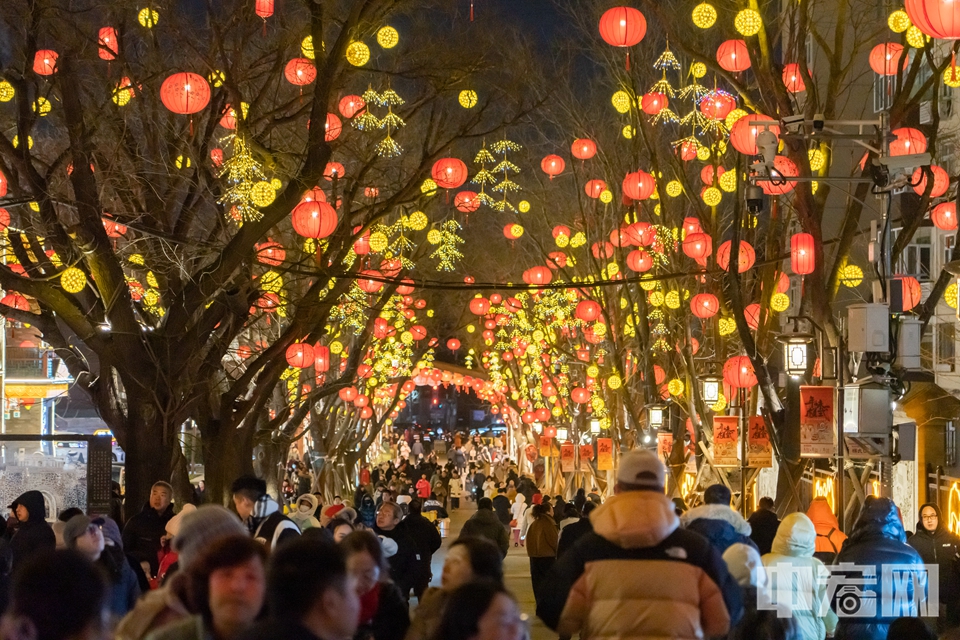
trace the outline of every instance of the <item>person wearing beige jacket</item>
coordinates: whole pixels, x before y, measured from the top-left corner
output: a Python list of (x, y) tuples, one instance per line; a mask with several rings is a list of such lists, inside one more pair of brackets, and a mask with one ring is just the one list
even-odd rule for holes
[(558, 547), (559, 533), (556, 522), (552, 516), (552, 506), (548, 503), (543, 503), (532, 507), (532, 514), (533, 520), (528, 529), (526, 540), (526, 549), (530, 560), (531, 578), (535, 599), (538, 604), (541, 599), (543, 582), (554, 564)]

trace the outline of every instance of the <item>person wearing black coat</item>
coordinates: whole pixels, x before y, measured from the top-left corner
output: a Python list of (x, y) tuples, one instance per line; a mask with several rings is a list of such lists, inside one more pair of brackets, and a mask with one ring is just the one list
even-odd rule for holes
[(22, 562), (38, 552), (56, 550), (56, 537), (51, 526), (45, 521), (46, 507), (42, 493), (34, 490), (26, 492), (20, 496), (8, 507), (14, 511), (19, 525), (10, 540), (14, 569), (19, 566)]
[(479, 537), (488, 539), (495, 543), (500, 549), (502, 556), (506, 557), (509, 547), (509, 536), (505, 527), (493, 511), (492, 502), (489, 498), (480, 498), (477, 510), (464, 524), (461, 530), (461, 537)]
[(580, 520), (569, 524), (561, 530), (558, 544), (557, 557), (559, 558), (563, 555), (565, 551), (573, 547), (576, 542), (583, 536), (594, 531), (588, 515), (599, 506), (592, 502), (587, 502), (584, 495), (584, 506)]
[(922, 504), (919, 511), (916, 533), (907, 539), (907, 543), (917, 551), (925, 563), (939, 566), (939, 587), (940, 615), (938, 619), (938, 625), (941, 631), (958, 626), (960, 622), (960, 581), (957, 569), (957, 562), (960, 557), (960, 537), (950, 532), (943, 521), (941, 512), (938, 505), (934, 503)]
[(503, 525), (509, 526), (512, 519), (511, 508), (511, 503), (505, 494), (500, 493), (492, 498), (492, 502), (493, 508), (498, 518)]
[(780, 521), (773, 509), (775, 505), (770, 497), (761, 497), (758, 503), (758, 508), (748, 519), (751, 529), (750, 537), (756, 545), (761, 555), (771, 552), (772, 544), (780, 524)]
[(402, 518), (402, 511), (399, 506), (391, 502), (387, 502), (382, 504), (377, 514), (377, 520), (373, 530), (377, 535), (393, 540), (397, 546), (397, 552), (388, 559), (391, 579), (399, 588), (405, 600), (409, 598), (409, 591), (414, 588), (417, 576), (418, 546), (410, 536), (406, 527), (400, 526)]
[(145, 504), (140, 513), (128, 519), (122, 534), (123, 547), (128, 555), (133, 556), (139, 563), (148, 563), (151, 577), (156, 576), (159, 566), (158, 552), (161, 546), (161, 539), (166, 533), (165, 528), (167, 523), (174, 516), (172, 487), (167, 482), (157, 482), (152, 487), (149, 501)]
[(402, 521), (400, 527), (402, 527), (413, 541), (417, 549), (417, 559), (414, 565), (415, 573), (412, 584), (414, 593), (419, 600), (432, 579), (431, 566), (432, 555), (442, 546), (442, 539), (438, 529), (434, 523), (422, 516), (422, 503), (418, 500), (412, 500), (409, 505), (409, 513)]

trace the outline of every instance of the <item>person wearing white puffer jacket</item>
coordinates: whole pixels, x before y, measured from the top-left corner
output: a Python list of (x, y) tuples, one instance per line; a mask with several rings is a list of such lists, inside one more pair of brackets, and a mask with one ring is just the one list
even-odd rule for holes
[(805, 640), (821, 640), (828, 634), (832, 636), (837, 623), (837, 615), (830, 609), (826, 589), (830, 573), (821, 561), (813, 557), (816, 545), (816, 529), (810, 518), (803, 513), (798, 512), (784, 516), (773, 542), (771, 553), (762, 556), (762, 563), (767, 569), (769, 580), (768, 590), (773, 604), (789, 605), (800, 639)]
[(299, 528), (302, 532), (310, 528), (318, 528), (321, 526), (319, 520), (313, 516), (319, 505), (317, 497), (310, 493), (305, 493), (299, 497), (296, 503), (296, 507), (292, 509), (288, 516)]

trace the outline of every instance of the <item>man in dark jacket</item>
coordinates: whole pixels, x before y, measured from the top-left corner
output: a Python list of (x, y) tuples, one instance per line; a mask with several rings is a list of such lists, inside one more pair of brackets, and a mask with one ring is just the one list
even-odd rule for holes
[(500, 522), (505, 526), (509, 526), (512, 519), (511, 510), (511, 503), (508, 497), (503, 493), (498, 493), (492, 500), (492, 506)]
[(562, 556), (564, 552), (573, 547), (576, 542), (582, 537), (587, 534), (593, 532), (593, 528), (588, 515), (600, 505), (586, 500), (583, 507), (581, 518), (577, 521), (569, 524), (561, 530), (558, 544), (557, 555), (558, 558)]
[(128, 519), (122, 535), (124, 549), (127, 554), (135, 558), (148, 571), (150, 577), (156, 576), (159, 564), (158, 553), (161, 547), (161, 539), (166, 533), (165, 528), (167, 523), (174, 515), (172, 502), (173, 492), (172, 486), (168, 482), (158, 481), (152, 486), (149, 500), (140, 513)]
[(118, 620), (133, 609), (141, 593), (137, 577), (127, 562), (122, 549), (108, 547), (103, 528), (104, 520), (92, 521), (88, 516), (81, 514), (73, 517), (66, 523), (63, 534), (66, 547), (75, 549), (88, 558), (102, 569), (108, 585), (107, 600), (109, 610)]
[(56, 547), (56, 537), (51, 526), (45, 521), (46, 507), (42, 493), (38, 491), (27, 491), (16, 499), (9, 507), (13, 511), (19, 524), (10, 541), (14, 570), (25, 560), (35, 553), (41, 551), (48, 550), (53, 551)]
[(756, 545), (761, 555), (770, 553), (773, 542), (780, 524), (780, 520), (774, 510), (774, 501), (768, 497), (761, 497), (758, 502), (758, 509), (747, 519), (752, 529), (750, 537)]
[(251, 475), (244, 475), (232, 483), (231, 488), (234, 504), (240, 517), (255, 539), (265, 544), (269, 552), (281, 544), (299, 536), (300, 532), (299, 527), (281, 511), (278, 503), (266, 492), (266, 482)]
[(461, 537), (482, 537), (492, 541), (499, 547), (504, 558), (509, 548), (509, 536), (505, 527), (494, 512), (491, 499), (482, 497), (478, 502), (477, 512), (464, 523), (461, 532)]
[(926, 564), (939, 566), (939, 596), (940, 608), (938, 620), (939, 632), (960, 625), (960, 582), (957, 571), (957, 562), (960, 557), (960, 538), (949, 531), (942, 521), (942, 515), (938, 506), (934, 502), (921, 505), (916, 533), (907, 540), (907, 544), (914, 548)]
[(432, 579), (431, 566), (432, 555), (442, 546), (442, 539), (436, 525), (422, 515), (422, 503), (418, 500), (412, 500), (409, 505), (409, 514), (401, 521), (401, 526), (412, 540), (417, 549), (417, 559), (414, 565), (415, 575), (412, 584), (414, 593), (419, 601)]
[(400, 526), (403, 516), (402, 509), (394, 502), (385, 502), (381, 506), (377, 514), (376, 524), (373, 529), (377, 535), (393, 540), (397, 546), (397, 552), (388, 559), (391, 579), (396, 583), (403, 595), (405, 600), (409, 598), (410, 590), (414, 588), (417, 576), (418, 547), (407, 531), (406, 527)]
[[(904, 568), (914, 564), (919, 572), (923, 572), (923, 562), (917, 551), (905, 542), (905, 534), (895, 503), (888, 498), (867, 496), (851, 535), (845, 542), (836, 559), (836, 564), (849, 563), (857, 565), (857, 569), (843, 570), (835, 566), (832, 574), (845, 576), (841, 586), (833, 595), (831, 606), (840, 618), (834, 636), (846, 640), (886, 640), (891, 622), (899, 617), (927, 616), (931, 613), (919, 610), (918, 603), (923, 594), (914, 594), (913, 584), (923, 584), (924, 576), (904, 575)], [(860, 596), (871, 591), (875, 607), (862, 610), (865, 599)], [(898, 574), (891, 577), (885, 573), (892, 566), (897, 566)]]
[(685, 512), (680, 518), (682, 526), (707, 538), (722, 555), (732, 544), (741, 543), (756, 548), (756, 543), (749, 537), (752, 532), (751, 527), (741, 515), (730, 507), (731, 497), (730, 489), (720, 483), (707, 488), (704, 493), (704, 504)]
[(487, 478), (478, 468), (472, 479), (473, 481), (475, 498), (478, 503), (484, 496), (484, 491), (483, 486)]

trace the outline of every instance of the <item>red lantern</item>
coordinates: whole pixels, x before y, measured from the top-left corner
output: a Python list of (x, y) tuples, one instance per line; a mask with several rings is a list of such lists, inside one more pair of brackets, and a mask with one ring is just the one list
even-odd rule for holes
[(475, 315), (480, 316), (486, 315), (489, 311), (490, 307), (490, 302), (486, 298), (481, 297), (477, 298), (474, 298), (470, 301), (469, 306), (470, 311)]
[(902, 291), (903, 311), (908, 311), (917, 306), (920, 302), (922, 294), (922, 289), (920, 283), (916, 278), (908, 276), (898, 276), (893, 279), (900, 282), (902, 287)]
[(210, 151), (211, 160), (216, 167), (222, 166), (223, 162), (223, 150), (219, 148), (215, 148)]
[(786, 90), (791, 93), (799, 93), (805, 91), (805, 84), (799, 64), (795, 63), (785, 65), (782, 77)]
[(338, 138), (342, 130), (342, 124), (339, 118), (334, 113), (328, 113), (326, 117), (325, 126), (325, 141), (329, 142)]
[(652, 268), (653, 264), (652, 256), (646, 251), (640, 250), (639, 249), (630, 252), (627, 257), (626, 262), (628, 268), (635, 272), (642, 273), (648, 271)]
[(552, 252), (548, 254), (548, 259), (547, 266), (552, 269), (556, 270), (567, 266), (567, 256), (562, 252)]
[(449, 189), (453, 189), (461, 186), (466, 180), (468, 176), (468, 170), (465, 164), (460, 160), (456, 158), (442, 158), (436, 162), (433, 166), (431, 174), (433, 179), (440, 188)]
[(576, 306), (575, 314), (577, 318), (585, 322), (593, 322), (599, 317), (602, 311), (601, 305), (595, 301), (591, 300), (583, 300)]
[(34, 72), (40, 75), (48, 76), (55, 73), (58, 57), (57, 52), (45, 49), (36, 51), (33, 67)]
[(946, 231), (952, 231), (958, 229), (958, 224), (956, 214), (956, 203), (951, 201), (942, 203), (936, 206), (930, 214), (931, 220), (937, 228)]
[(409, 330), (415, 341), (419, 341), (424, 339), (427, 335), (426, 329), (421, 325), (415, 325), (410, 327), (410, 330)]
[(683, 161), (687, 162), (697, 158), (697, 154), (699, 145), (696, 141), (688, 140), (682, 143), (679, 148), (679, 155)]
[(780, 133), (780, 127), (777, 125), (755, 125), (750, 123), (757, 121), (772, 121), (774, 119), (761, 113), (751, 115), (743, 116), (732, 127), (730, 133), (730, 141), (736, 150), (745, 155), (754, 156), (758, 154), (756, 139), (758, 132), (762, 130), (766, 127), (778, 137)]
[(291, 217), (294, 231), (304, 237), (318, 239), (327, 237), (335, 231), (338, 223), (337, 213), (331, 205), (325, 202), (313, 201), (299, 203), (294, 209)]
[(184, 115), (197, 113), (206, 107), (209, 102), (211, 93), (210, 86), (202, 76), (192, 73), (184, 72), (171, 75), (162, 83), (160, 93), (162, 101), (166, 108), (172, 112)]
[(758, 183), (763, 191), (768, 195), (782, 195), (788, 193), (794, 189), (796, 185), (796, 181), (792, 181), (787, 179), (797, 177), (799, 172), (794, 162), (785, 156), (776, 155), (774, 159), (774, 170), (770, 172), (772, 180), (765, 180)]
[(694, 217), (686, 217), (683, 221), (683, 229), (686, 235), (697, 233), (702, 233), (702, 228), (698, 219)]
[[(331, 182), (335, 178), (339, 179), (344, 177), (345, 173), (345, 168), (340, 162), (328, 162), (324, 170), (324, 178)], [(337, 205), (339, 208), (339, 201)]]
[(369, 240), (370, 236), (370, 232), (368, 231), (354, 242), (353, 247), (353, 252), (359, 256), (368, 255), (371, 250)]
[[(745, 241), (741, 241), (738, 259), (738, 272), (742, 273), (750, 269), (755, 264), (755, 252), (752, 246)], [(724, 271), (728, 270), (731, 250), (731, 241), (728, 240), (720, 245), (717, 252), (716, 259), (718, 264)]]
[(119, 52), (119, 39), (116, 30), (112, 27), (104, 27), (99, 30), (98, 37), (98, 54), (101, 59), (111, 61), (115, 59)]
[(471, 213), (476, 211), (479, 207), (481, 203), (477, 197), (477, 193), (470, 191), (461, 191), (454, 198), (454, 204), (457, 210), (464, 213)]
[(699, 318), (704, 319), (714, 316), (719, 310), (719, 302), (715, 295), (708, 293), (701, 293), (692, 297), (690, 304), (692, 313)]
[(597, 150), (596, 143), (589, 139), (576, 139), (572, 145), (571, 152), (574, 157), (581, 160), (586, 160), (591, 158), (596, 154)]
[(637, 172), (628, 173), (624, 179), (622, 185), (624, 195), (634, 200), (644, 200), (650, 197), (653, 193), (656, 187), (655, 178), (642, 170), (635, 171)]
[(447, 348), (451, 351), (456, 351), (461, 347), (461, 343), (457, 338), (452, 338), (447, 341)]
[(224, 108), (224, 114), (219, 123), (221, 127), (232, 130), (236, 128), (236, 111), (228, 103)]
[(273, 15), (274, 11), (274, 0), (255, 0), (255, 12), (258, 17), (265, 19)]
[(364, 270), (359, 273), (360, 276), (366, 276), (358, 279), (357, 282), (358, 286), (364, 291), (372, 294), (380, 291), (383, 287), (383, 283), (373, 278), (379, 278), (383, 276), (379, 271), (373, 270)]
[(328, 202), (324, 191), (319, 187), (315, 187), (307, 191), (301, 198), (300, 202), (310, 202), (314, 201), (321, 202)]
[(753, 365), (749, 357), (745, 356), (734, 356), (727, 360), (723, 368), (723, 377), (725, 382), (732, 387), (737, 388), (749, 388), (757, 385), (757, 379)]
[(9, 212), (4, 208), (0, 208), (0, 232), (9, 227), (11, 221), (11, 217)]
[(537, 420), (541, 422), (545, 422), (549, 420), (551, 416), (550, 410), (545, 408), (539, 408), (534, 412)]
[(25, 297), (18, 293), (8, 293), (0, 299), (0, 304), (16, 310), (25, 311), (30, 311), (30, 304)]
[(285, 66), (284, 71), (284, 75), (288, 82), (296, 86), (303, 86), (312, 83), (316, 77), (316, 69), (312, 60), (305, 58), (292, 58)]
[(281, 244), (268, 239), (266, 243), (257, 244), (255, 248), (257, 255), (257, 259), (260, 263), (272, 266), (278, 266), (282, 264), (286, 257), (285, 250)]
[(329, 347), (318, 345), (314, 347), (314, 366), (317, 373), (323, 373), (329, 371), (330, 359)]
[(127, 227), (112, 220), (104, 219), (103, 223), (107, 236), (111, 238), (118, 238), (124, 236), (127, 231)]
[(569, 238), (571, 235), (571, 231), (568, 226), (562, 225), (558, 225), (553, 228), (552, 233), (553, 238), (556, 239), (558, 236), (563, 235)]
[(552, 180), (554, 176), (560, 175), (563, 171), (565, 167), (565, 161), (559, 155), (549, 155), (544, 157), (541, 163), (541, 168), (550, 178)]
[(591, 251), (595, 259), (606, 259), (612, 257), (614, 252), (614, 248), (612, 244), (608, 242), (595, 242), (591, 247)]
[(960, 39), (960, 6), (954, 0), (905, 0), (905, 9), (912, 23), (922, 32), (932, 38), (947, 40), (953, 40)]
[(338, 393), (339, 397), (346, 402), (351, 402), (358, 397), (359, 393), (356, 387), (351, 386), (341, 389)]
[(754, 331), (758, 329), (760, 320), (760, 305), (757, 303), (753, 303), (744, 308), (744, 317), (750, 329), (754, 330)]
[(719, 64), (723, 69), (729, 72), (736, 73), (742, 72), (751, 67), (751, 62), (745, 41), (740, 39), (724, 41), (718, 48), (716, 57)]
[(606, 189), (606, 183), (602, 180), (598, 179), (594, 179), (587, 182), (585, 186), (585, 192), (590, 198), (597, 199)]
[(631, 7), (615, 7), (606, 11), (601, 17), (599, 25), (600, 35), (607, 44), (618, 47), (631, 47), (636, 45), (644, 38), (647, 27), (645, 18), (640, 11)]
[(790, 281), (789, 277), (785, 272), (781, 272), (779, 276), (776, 288), (776, 293), (786, 293), (789, 289), (790, 285)]
[(897, 43), (890, 42), (877, 45), (872, 50), (869, 57), (869, 62), (872, 69), (879, 75), (891, 76), (897, 74), (900, 62), (904, 52), (903, 46)]
[(714, 184), (714, 177), (719, 178), (727, 171), (722, 167), (715, 167), (712, 165), (706, 165), (701, 169), (700, 176), (701, 180), (704, 184), (709, 186)]
[(292, 367), (302, 369), (310, 366), (314, 363), (315, 355), (312, 345), (305, 343), (294, 343), (287, 348), (285, 354), (287, 363)]
[(509, 223), (503, 227), (503, 233), (506, 238), (512, 241), (518, 239), (521, 234), (515, 232), (515, 227), (520, 226), (514, 223)]
[(814, 238), (811, 234), (805, 233), (797, 233), (792, 236), (791, 241), (791, 268), (794, 273), (798, 275), (806, 275), (812, 273), (815, 269), (815, 251)]
[(540, 286), (541, 285), (549, 284), (552, 279), (552, 272), (547, 266), (539, 266), (538, 267), (534, 267), (524, 272), (523, 279), (527, 284)]
[(401, 284), (397, 287), (396, 291), (398, 295), (406, 296), (412, 294), (415, 290), (414, 281), (408, 278), (404, 278), (406, 279), (401, 280)]
[(896, 136), (896, 140), (892, 141), (889, 146), (890, 155), (895, 156), (924, 153), (927, 148), (927, 137), (917, 129), (906, 127), (893, 130), (892, 134)]
[(341, 99), (338, 104), (338, 109), (341, 115), (347, 119), (351, 119), (358, 113), (364, 109), (366, 105), (365, 101), (360, 96), (354, 95), (348, 95)]
[(682, 244), (682, 248), (685, 255), (695, 260), (702, 260), (712, 254), (712, 240), (709, 234), (702, 233), (691, 233), (687, 235)]
[[(930, 196), (932, 198), (936, 198), (945, 194), (949, 186), (949, 176), (944, 169), (936, 165), (931, 165), (930, 168), (933, 172), (934, 182)], [(918, 167), (913, 174), (911, 182), (917, 185), (912, 188), (917, 194), (922, 196), (926, 190), (927, 182), (926, 174), (922, 167)]]
[(571, 398), (575, 403), (580, 404), (584, 404), (590, 401), (591, 394), (586, 388), (577, 387), (572, 389), (571, 394)]
[(721, 91), (712, 91), (703, 97), (699, 104), (699, 108), (702, 114), (709, 119), (718, 120), (723, 120), (736, 106), (736, 100), (733, 96)]
[(658, 115), (662, 110), (668, 106), (668, 99), (666, 95), (662, 93), (646, 93), (641, 98), (641, 109), (646, 113), (650, 115)]

